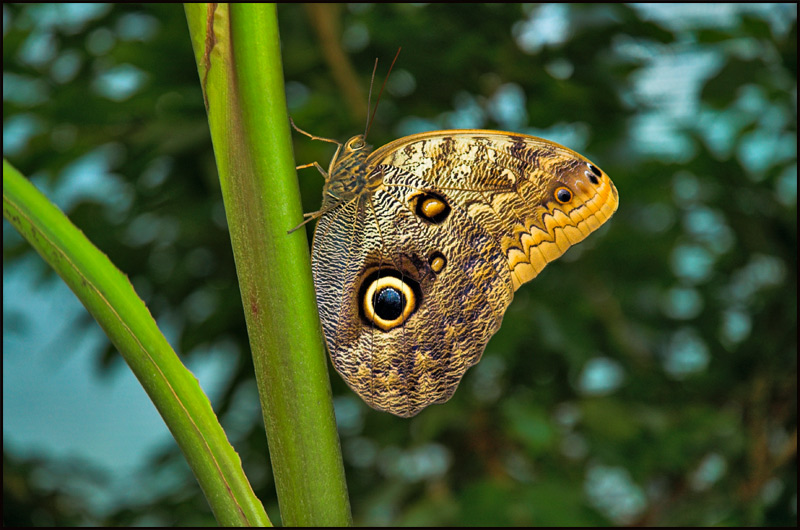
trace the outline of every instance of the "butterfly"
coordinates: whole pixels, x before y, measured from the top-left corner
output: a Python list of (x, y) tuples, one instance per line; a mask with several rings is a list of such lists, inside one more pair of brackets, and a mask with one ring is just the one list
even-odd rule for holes
[(292, 230), (318, 218), (312, 245), (312, 270), (322, 326), (332, 363), (345, 382), (372, 408), (411, 418), (430, 404), (448, 401), (467, 370), (479, 361), (490, 338), (499, 328), (515, 291), (568, 249), (605, 223), (618, 208), (618, 193), (609, 176), (582, 155), (551, 141), (518, 133), (474, 129), (425, 132), (404, 137), (376, 149), (365, 141), (372, 122), (369, 118), (365, 132), (343, 143), (309, 134), (291, 123), (298, 133), (338, 145), (326, 172), (317, 162), (297, 167), (316, 167), (325, 179), (321, 208)]
[(517, 133), (486, 130), (443, 130), (410, 135), (373, 150), (362, 135), (355, 135), (343, 144), (311, 135), (294, 126), (305, 135), (338, 144), (327, 171), (313, 163), (325, 177), (321, 210), (305, 216), (309, 219), (318, 218), (312, 245), (312, 269), (321, 321), (333, 366), (346, 382), (370, 407), (411, 418), (430, 404), (445, 402), (452, 396), (467, 369), (479, 361), (491, 336), (498, 330), (515, 291), (545, 267), (606, 222), (618, 208), (618, 192), (606, 173), (580, 154), (548, 140)]

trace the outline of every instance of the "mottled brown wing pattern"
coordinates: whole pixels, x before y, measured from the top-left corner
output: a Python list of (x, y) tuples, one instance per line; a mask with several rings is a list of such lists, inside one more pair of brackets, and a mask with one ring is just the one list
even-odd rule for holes
[[(356, 201), (363, 201), (364, 209), (354, 221), (355, 205), (346, 214), (322, 216), (318, 224), (314, 242), (312, 266), (323, 325), (334, 366), (350, 386), (371, 406), (403, 416), (412, 416), (431, 403), (446, 401), (452, 395), (465, 371), (479, 360), (487, 342), (499, 327), (505, 310), (512, 297), (512, 288), (503, 257), (490, 234), (473, 220), (459, 207), (453, 207), (448, 218), (454, 229), (426, 223), (416, 216), (406, 200), (412, 190), (425, 189), (425, 182), (407, 173), (402, 186), (387, 186)], [(387, 331), (370, 324), (362, 309), (362, 284), (378, 270), (388, 275), (397, 270), (403, 280), (418, 285), (417, 309), (404, 323)], [(441, 254), (446, 256), (446, 264), (437, 274), (432, 267), (431, 260)], [(449, 232), (459, 230), (458, 237)]]
[(325, 212), (319, 219), (314, 237), (312, 265), (323, 327), (333, 364), (345, 381), (372, 407), (406, 417), (414, 415), (428, 405), (448, 400), (468, 368), (478, 362), (490, 337), (497, 331), (515, 290), (608, 219), (617, 207), (617, 191), (607, 176), (579, 154), (547, 141), (527, 136), (489, 131), (439, 131), (399, 139), (366, 156), (361, 152), (345, 152), (349, 165), (358, 156), (358, 167), (338, 171), (334, 159), (326, 189), (348, 189), (354, 170), (362, 182), (351, 195), (326, 195)]
[[(489, 131), (438, 131), (398, 140), (376, 150), (367, 160), (368, 164), (397, 167), (420, 176), (434, 189), (448, 189), (452, 197), (491, 232), (507, 257), (515, 290), (539, 274), (546, 264), (558, 258), (571, 246), (579, 242), (609, 219), (616, 210), (618, 203), (617, 191), (610, 179), (586, 158), (558, 144), (530, 136)], [(564, 205), (558, 201), (554, 193), (561, 187), (567, 187), (573, 196)]]

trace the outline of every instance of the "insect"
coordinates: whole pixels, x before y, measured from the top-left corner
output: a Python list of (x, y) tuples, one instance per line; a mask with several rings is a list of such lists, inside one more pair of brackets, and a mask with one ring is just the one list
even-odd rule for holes
[(485, 130), (444, 130), (410, 135), (373, 150), (361, 133), (342, 143), (312, 135), (295, 127), (302, 134), (339, 145), (326, 171), (314, 164), (325, 177), (321, 210), (306, 215), (307, 221), (318, 218), (312, 245), (312, 269), (323, 330), (333, 365), (344, 381), (372, 407), (409, 418), (430, 404), (445, 402), (452, 396), (467, 369), (478, 362), (491, 336), (499, 329), (505, 311), (518, 288), (608, 220), (618, 207), (618, 192), (607, 175), (582, 155), (548, 140), (516, 133)]

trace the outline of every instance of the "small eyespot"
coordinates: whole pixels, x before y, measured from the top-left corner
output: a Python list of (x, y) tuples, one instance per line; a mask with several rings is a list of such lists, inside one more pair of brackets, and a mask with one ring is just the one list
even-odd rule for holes
[(591, 164), (587, 164), (590, 170), (585, 172), (585, 174), (589, 179), (595, 185), (599, 184), (599, 179), (602, 178), (602, 172), (595, 166)]
[(416, 215), (424, 220), (434, 224), (439, 224), (445, 221), (450, 213), (451, 209), (446, 200), (442, 197), (431, 192), (427, 192), (414, 196), (410, 201), (413, 205)]
[(555, 192), (555, 198), (562, 204), (566, 204), (572, 199), (573, 195), (569, 189), (565, 187), (558, 187)]
[(443, 254), (437, 251), (433, 253), (429, 259), (429, 264), (433, 272), (437, 274), (443, 270), (446, 265), (446, 259)]

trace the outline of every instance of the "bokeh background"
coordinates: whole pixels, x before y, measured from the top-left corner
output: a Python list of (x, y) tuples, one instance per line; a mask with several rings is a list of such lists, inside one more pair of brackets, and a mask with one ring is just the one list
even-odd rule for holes
[[(380, 57), (379, 82), (399, 46), (403, 47), (369, 135), (375, 146), (414, 132), (447, 128), (489, 128), (529, 133), (562, 143), (586, 155), (609, 174), (619, 188), (620, 209), (609, 223), (519, 291), (480, 363), (468, 372), (452, 400), (406, 420), (369, 409), (330, 371), (355, 523), (363, 525), (797, 525), (797, 41), (795, 4), (544, 5), (352, 4), (278, 7), (288, 105), (296, 124), (318, 135), (343, 140), (363, 130), (372, 61)], [(157, 4), (3, 4), (3, 152), (128, 275), (173, 345), (206, 389), (272, 521), (280, 522), (230, 246), (197, 74), (182, 6)], [(215, 522), (197, 485), (150, 402), (100, 330), (57, 277), (4, 220), (3, 227), (3, 525), (207, 525)], [(330, 160), (332, 146), (295, 134), (296, 163)], [(322, 179), (311, 169), (300, 174), (305, 212), (318, 209)]]

